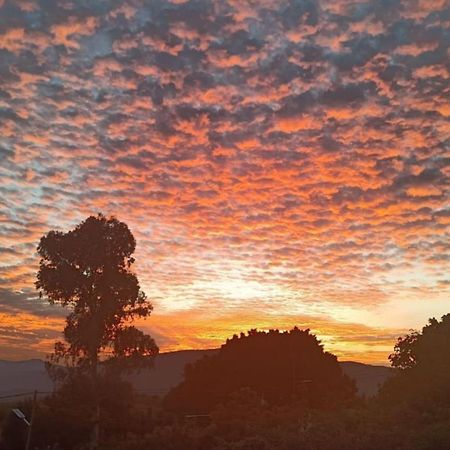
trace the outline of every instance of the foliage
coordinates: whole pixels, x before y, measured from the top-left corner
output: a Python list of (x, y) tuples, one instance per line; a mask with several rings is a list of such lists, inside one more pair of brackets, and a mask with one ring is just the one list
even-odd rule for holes
[[(126, 383), (122, 382), (115, 372), (105, 372), (100, 384), (99, 397), (102, 403), (102, 419), (105, 429), (105, 438), (99, 450), (144, 450), (153, 449), (176, 450), (294, 450), (303, 449), (326, 450), (444, 450), (450, 449), (450, 404), (446, 396), (449, 373), (445, 371), (449, 352), (448, 342), (449, 318), (448, 314), (439, 321), (434, 319), (419, 333), (414, 333), (412, 338), (401, 338), (395, 348), (397, 375), (387, 381), (377, 398), (355, 400), (353, 396), (337, 397), (331, 392), (316, 404), (306, 391), (296, 391), (289, 382), (293, 373), (314, 377), (316, 365), (323, 370), (331, 370), (329, 359), (319, 364), (321, 354), (325, 354), (316, 338), (307, 331), (293, 330), (283, 333), (276, 331), (266, 333), (254, 331), (229, 340), (216, 355), (223, 355), (218, 359), (206, 359), (187, 370), (191, 377), (206, 367), (208, 376), (219, 377), (224, 364), (234, 364), (235, 379), (253, 384), (233, 389), (238, 383), (234, 381), (225, 397), (209, 409), (209, 422), (193, 421), (179, 414), (168, 411), (154, 397), (134, 396)], [(65, 450), (84, 450), (90, 424), (88, 410), (92, 408), (92, 393), (88, 373), (85, 378), (77, 376), (70, 379), (73, 384), (64, 384), (57, 394), (39, 402), (35, 425), (34, 449), (43, 450), (56, 443)], [(277, 374), (270, 369), (272, 359), (284, 367), (284, 380), (292, 390), (279, 390), (276, 396), (263, 391), (266, 378), (258, 379), (262, 365), (272, 377)], [(24, 436), (23, 423), (6, 421), (0, 446), (2, 450), (18, 450), (23, 448)], [(298, 356), (288, 360), (294, 365), (284, 364), (278, 353), (293, 354)], [(242, 367), (248, 371), (254, 364), (253, 376), (245, 378), (240, 372)], [(30, 401), (24, 403), (19, 407), (29, 415)], [(432, 376), (432, 371), (441, 368), (446, 376)], [(309, 356), (308, 372), (299, 367)], [(87, 410), (72, 407), (78, 400)], [(205, 378), (206, 388), (217, 387)], [(245, 364), (245, 358), (250, 359), (250, 364)], [(348, 387), (344, 377), (343, 386)], [(234, 372), (227, 369), (226, 375)]]
[(394, 348), (394, 352), (390, 357), (392, 365), (398, 369), (396, 375), (387, 381), (383, 387), (380, 394), (385, 401), (392, 403), (402, 401), (421, 409), (426, 410), (443, 407), (450, 407), (450, 314), (446, 314), (439, 321), (434, 318), (430, 319), (428, 325), (424, 326), (421, 332), (413, 332), (404, 337), (400, 337)]
[(422, 328), (422, 333), (414, 332), (404, 337), (400, 337), (394, 348), (394, 352), (389, 358), (393, 366), (402, 369), (408, 369), (417, 367), (430, 369), (431, 367), (445, 370), (450, 367), (450, 354), (448, 351), (450, 348), (450, 314), (443, 315), (440, 322), (434, 318), (429, 319), (429, 323)]
[(207, 356), (186, 368), (184, 381), (170, 392), (166, 399), (167, 408), (188, 413), (200, 413), (210, 411), (219, 404), (226, 402), (230, 394), (243, 388), (249, 388), (259, 396), (260, 401), (272, 404), (284, 404), (295, 400), (309, 407), (326, 409), (341, 405), (353, 399), (355, 392), (354, 383), (343, 374), (335, 356), (325, 351), (316, 337), (307, 330), (294, 329), (287, 331), (271, 330), (267, 332), (252, 330), (247, 334), (236, 335), (222, 346), (219, 352), (211, 356)]
[(91, 433), (91, 416), (98, 400), (101, 412), (100, 417), (103, 435), (117, 438), (122, 437), (126, 434), (132, 412), (134, 398), (131, 385), (117, 376), (106, 373), (99, 375), (97, 392), (93, 392), (93, 384), (88, 375), (82, 375), (78, 373), (77, 376), (70, 377), (62, 384), (56, 393), (40, 402), (33, 437), (33, 444), (38, 446), (50, 443), (58, 443), (66, 450), (78, 447), (89, 440)]
[(332, 411), (312, 411), (308, 414), (299, 414), (295, 405), (273, 406), (250, 410), (244, 421), (238, 422), (231, 417), (230, 423), (225, 420), (217, 422), (215, 418), (209, 426), (192, 425), (184, 421), (158, 426), (145, 436), (129, 436), (126, 440), (111, 442), (103, 446), (104, 450), (145, 450), (149, 449), (190, 450), (267, 450), (271, 449), (284, 450), (312, 449), (317, 450), (441, 450), (449, 449), (450, 431), (448, 424), (448, 416), (442, 416), (437, 420), (425, 420), (420, 413), (402, 408), (382, 408), (380, 404), (373, 401), (366, 404), (362, 403), (355, 406)]
[[(72, 231), (67, 232), (51, 231), (42, 238), (38, 247), (38, 252), (41, 257), (36, 285), (41, 295), (45, 295), (50, 302), (72, 307), (72, 311), (67, 318), (64, 333), (65, 342), (57, 342), (52, 359), (52, 363), (66, 362), (74, 367), (95, 369), (100, 357), (111, 364), (119, 365), (149, 361), (142, 357), (156, 355), (158, 348), (152, 339), (130, 324), (133, 319), (149, 317), (152, 307), (141, 290), (136, 276), (131, 270), (136, 242), (127, 225), (114, 218), (107, 218), (102, 215), (89, 217)], [(62, 375), (56, 368), (54, 375)]]
[[(135, 239), (125, 223), (100, 215), (88, 218), (69, 232), (51, 231), (41, 238), (38, 248), (40, 260), (36, 286), (41, 296), (45, 295), (49, 302), (70, 307), (71, 311), (66, 320), (64, 331), (64, 342), (57, 342), (48, 364), (49, 373), (60, 385), (52, 403), (65, 405), (65, 418), (73, 414), (82, 419), (74, 425), (72, 431), (79, 438), (86, 435), (86, 429), (92, 428), (91, 448), (95, 448), (99, 441), (101, 419), (103, 431), (107, 429), (111, 411), (118, 407), (119, 392), (130, 391), (130, 386), (118, 379), (120, 372), (150, 364), (159, 350), (153, 339), (131, 324), (134, 319), (149, 317), (153, 307), (147, 300), (132, 269), (134, 261), (133, 255), (136, 245)], [(116, 431), (121, 429), (128, 402), (122, 402), (120, 409), (122, 421), (116, 421)], [(70, 406), (72, 412), (66, 413)]]
[(409, 334), (403, 337), (399, 337), (397, 342), (394, 347), (394, 353), (389, 355), (389, 359), (393, 367), (401, 369), (405, 369), (414, 367), (417, 363), (417, 356), (415, 353), (415, 348), (417, 344), (417, 341), (420, 335), (417, 331), (414, 331)]

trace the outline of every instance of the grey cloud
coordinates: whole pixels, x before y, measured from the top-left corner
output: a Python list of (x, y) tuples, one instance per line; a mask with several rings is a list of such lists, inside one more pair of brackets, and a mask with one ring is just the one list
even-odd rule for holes
[(299, 25), (300, 21), (310, 25), (316, 25), (319, 19), (319, 8), (316, 1), (310, 0), (289, 0), (286, 6), (284, 6), (280, 12), (281, 20), (283, 24), (286, 28), (293, 28)]
[(81, 46), (80, 51), (80, 55), (82, 59), (91, 62), (93, 59), (98, 58), (105, 57), (112, 54), (113, 38), (108, 30), (102, 30), (97, 32), (90, 36), (80, 38), (79, 41)]
[(400, 176), (396, 178), (393, 184), (393, 188), (400, 188), (400, 189), (411, 186), (416, 186), (429, 184), (438, 183), (444, 180), (442, 172), (436, 168), (426, 168), (417, 175), (413, 175), (409, 174)]
[(44, 317), (50, 316), (55, 317), (65, 317), (68, 311), (63, 308), (53, 305), (51, 305), (43, 299), (39, 299), (39, 296), (37, 292), (33, 292), (29, 290), (22, 292), (15, 292), (7, 288), (0, 287), (0, 304), (2, 311), (7, 311), (11, 313), (22, 311), (27, 311), (36, 315)]

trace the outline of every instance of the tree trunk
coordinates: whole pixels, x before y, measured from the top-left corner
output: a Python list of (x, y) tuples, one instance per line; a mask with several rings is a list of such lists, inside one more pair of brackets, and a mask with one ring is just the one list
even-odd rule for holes
[(99, 446), (100, 434), (100, 406), (98, 400), (98, 396), (96, 396), (96, 402), (94, 415), (94, 419), (92, 435), (91, 450), (97, 450)]
[(90, 446), (90, 450), (97, 450), (99, 446), (100, 436), (100, 404), (99, 393), (98, 372), (97, 368), (98, 364), (98, 358), (96, 353), (92, 364), (92, 379), (94, 387), (94, 406), (93, 417), (92, 432)]

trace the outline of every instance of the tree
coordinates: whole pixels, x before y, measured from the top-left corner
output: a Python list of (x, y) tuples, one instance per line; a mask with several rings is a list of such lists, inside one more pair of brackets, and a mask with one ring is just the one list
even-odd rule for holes
[(440, 322), (434, 318), (429, 319), (428, 324), (422, 328), (422, 333), (414, 331), (404, 337), (399, 338), (394, 348), (394, 353), (389, 356), (392, 366), (399, 369), (404, 370), (415, 368), (423, 368), (428, 370), (439, 367), (442, 369), (448, 368), (450, 361), (450, 314), (443, 315)]
[(45, 295), (50, 303), (70, 307), (71, 311), (66, 320), (64, 331), (64, 342), (57, 342), (49, 364), (49, 371), (54, 378), (68, 383), (89, 380), (95, 404), (92, 431), (91, 448), (98, 447), (99, 435), (100, 398), (98, 394), (101, 386), (101, 378), (123, 370), (150, 363), (158, 351), (155, 341), (130, 323), (136, 318), (147, 318), (151, 313), (153, 307), (141, 290), (137, 277), (131, 268), (135, 260), (132, 256), (135, 250), (136, 242), (127, 225), (112, 217), (108, 218), (100, 214), (88, 218), (69, 232), (51, 231), (41, 238), (38, 248), (40, 259), (36, 285), (41, 297)]
[(380, 393), (381, 397), (395, 403), (402, 401), (416, 404), (421, 408), (432, 406), (450, 407), (450, 314), (445, 314), (440, 321), (434, 318), (430, 319), (427, 325), (423, 327), (421, 332), (414, 331), (407, 335), (399, 338), (394, 348), (394, 353), (389, 356), (392, 366), (398, 369), (397, 374), (384, 384)]
[(211, 411), (218, 405), (227, 402), (231, 393), (248, 387), (260, 397), (261, 404), (280, 405), (293, 402), (302, 403), (305, 408), (331, 408), (353, 399), (355, 392), (354, 383), (343, 374), (335, 356), (325, 351), (316, 337), (307, 330), (294, 329), (287, 331), (271, 330), (267, 332), (252, 330), (246, 334), (236, 335), (225, 343), (217, 353), (199, 360), (185, 370), (185, 380), (166, 395), (165, 404), (171, 409), (188, 413), (202, 413)]

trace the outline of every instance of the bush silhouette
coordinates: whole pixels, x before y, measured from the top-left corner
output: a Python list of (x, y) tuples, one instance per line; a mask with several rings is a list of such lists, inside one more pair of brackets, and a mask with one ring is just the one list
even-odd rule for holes
[(296, 328), (288, 331), (271, 330), (267, 332), (252, 330), (246, 335), (235, 336), (227, 341), (215, 355), (207, 356), (186, 368), (184, 381), (170, 392), (164, 401), (168, 408), (187, 413), (199, 413), (211, 411), (216, 405), (226, 402), (230, 394), (243, 388), (249, 388), (260, 397), (261, 404), (279, 405), (294, 401), (302, 403), (307, 407), (326, 409), (345, 403), (354, 397), (355, 391), (354, 383), (343, 374), (335, 356), (323, 350), (323, 346), (310, 331)]

